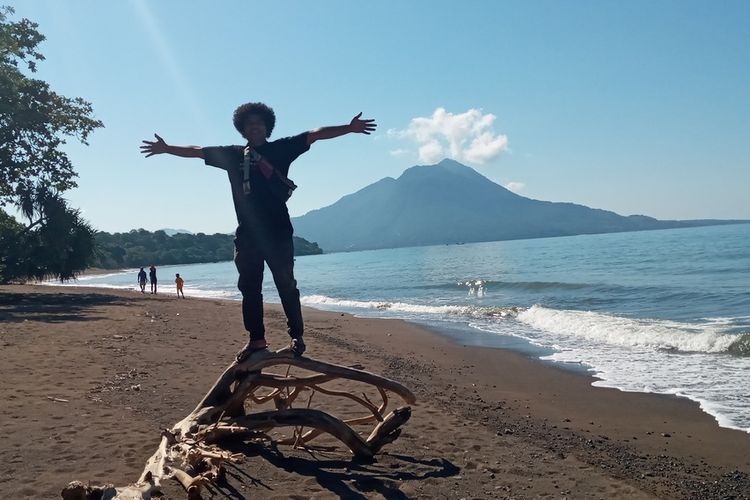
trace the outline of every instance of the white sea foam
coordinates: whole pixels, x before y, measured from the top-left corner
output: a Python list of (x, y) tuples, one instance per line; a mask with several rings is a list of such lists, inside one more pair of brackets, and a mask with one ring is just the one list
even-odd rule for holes
[(685, 352), (700, 352), (713, 353), (724, 352), (739, 337), (722, 332), (721, 323), (714, 323), (701, 325), (659, 320), (635, 319), (593, 312), (551, 309), (536, 305), (519, 313), (517, 319), (525, 324), (561, 337), (576, 338), (613, 345), (632, 347), (644, 347)]
[[(322, 295), (311, 295), (301, 298), (304, 305), (387, 311), (397, 313), (442, 316), (463, 316), (467, 319), (486, 318), (517, 318), (521, 323), (551, 335), (555, 338), (584, 339), (605, 344), (637, 348), (649, 348), (669, 351), (718, 353), (723, 352), (739, 337), (722, 332), (721, 321), (701, 325), (659, 320), (635, 319), (594, 312), (552, 309), (537, 305), (527, 309), (510, 307), (504, 308), (449, 305), (429, 305), (382, 301), (363, 301), (334, 298)], [(517, 335), (535, 343), (539, 343), (540, 335), (527, 335), (525, 331), (519, 331)], [(487, 325), (472, 323), (475, 328), (486, 329)], [(549, 342), (549, 346), (554, 347), (554, 342)], [(507, 332), (508, 328), (503, 328), (503, 333)]]
[(137, 290), (137, 284), (123, 284), (101, 283), (90, 284), (86, 283), (80, 283), (76, 281), (72, 281), (61, 283), (58, 281), (45, 281), (38, 284), (48, 286), (67, 286), (81, 288), (102, 288), (107, 289), (130, 290)]
[(584, 363), (599, 380), (593, 385), (635, 392), (648, 392), (677, 395), (696, 401), (705, 412), (713, 416), (721, 426), (750, 432), (750, 363), (743, 357), (723, 355), (729, 345), (739, 336), (722, 332), (719, 323), (700, 325), (666, 321), (631, 319), (605, 314), (555, 310), (535, 306), (518, 314), (518, 321), (531, 329), (529, 334), (557, 347), (558, 351), (541, 359), (564, 363)]
[[(518, 337), (538, 346), (555, 349), (555, 353), (541, 358), (561, 363), (588, 366), (593, 375), (599, 378), (593, 385), (635, 392), (649, 392), (682, 396), (698, 402), (703, 410), (713, 416), (721, 426), (750, 432), (750, 365), (747, 358), (722, 355), (739, 336), (722, 331), (731, 321), (711, 321), (703, 324), (645, 319), (634, 319), (608, 314), (546, 308), (538, 305), (530, 308), (489, 308), (449, 305), (423, 305), (400, 302), (346, 300), (316, 295), (303, 298), (303, 304), (325, 308), (352, 308), (404, 319), (435, 319), (439, 321), (464, 321), (473, 328), (499, 335)], [(715, 380), (723, 380), (719, 387)]]
[(376, 301), (361, 301), (342, 299), (337, 299), (321, 295), (313, 295), (309, 296), (304, 296), (301, 300), (303, 304), (312, 306), (316, 305), (337, 306), (349, 308), (371, 309), (418, 313), (423, 314), (465, 314), (469, 308), (462, 306), (438, 306), (420, 305), (398, 302)]
[(239, 292), (235, 290), (206, 289), (194, 287), (187, 288), (186, 286), (187, 293), (186, 297), (212, 298), (219, 299), (240, 300), (241, 296)]
[(742, 321), (750, 320), (750, 316), (738, 316), (734, 317), (706, 317), (701, 319), (707, 323), (721, 325), (735, 324), (736, 323)]
[(82, 275), (77, 277), (72, 283), (73, 285), (76, 282), (84, 282), (96, 279), (103, 279), (112, 277), (117, 276), (127, 275), (132, 273), (135, 274), (139, 271), (134, 269), (132, 270), (124, 270), (116, 272), (101, 274)]
[(301, 301), (304, 305), (313, 306), (342, 307), (346, 308), (375, 310), (417, 314), (422, 315), (449, 316), (484, 317), (504, 317), (513, 316), (518, 313), (519, 308), (484, 307), (449, 305), (431, 305), (413, 304), (401, 302), (375, 301), (362, 301), (342, 299), (338, 299), (322, 295), (302, 296)]

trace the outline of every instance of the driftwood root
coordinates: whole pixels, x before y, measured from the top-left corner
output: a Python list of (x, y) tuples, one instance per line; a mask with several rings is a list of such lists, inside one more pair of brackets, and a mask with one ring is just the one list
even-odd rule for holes
[[(297, 446), (303, 446), (322, 434), (329, 434), (343, 443), (357, 459), (371, 460), (387, 444), (398, 438), (402, 427), (411, 417), (411, 407), (403, 406), (385, 414), (389, 402), (387, 392), (394, 393), (410, 405), (416, 401), (414, 394), (400, 383), (366, 371), (293, 355), (288, 347), (276, 352), (258, 351), (241, 363), (233, 363), (227, 368), (193, 411), (170, 429), (164, 430), (157, 450), (148, 460), (141, 476), (136, 483), (125, 487), (93, 486), (76, 481), (70, 483), (61, 493), (63, 500), (148, 500), (162, 494), (161, 485), (164, 479), (174, 479), (182, 485), (189, 499), (198, 499), (204, 486), (219, 481), (224, 475), (224, 462), (240, 462), (245, 456), (227, 451), (220, 446), (229, 442), (267, 442)], [(315, 393), (348, 399), (362, 407), (367, 414), (343, 420), (310, 406)], [(349, 392), (327, 388), (322, 385), (342, 378), (376, 388), (382, 400), (379, 405), (374, 404), (364, 392), (361, 396)], [(267, 432), (278, 427), (295, 427), (294, 436), (274, 442)], [(263, 404), (274, 403), (275, 410), (246, 413), (246, 403)], [(366, 440), (350, 426), (378, 422)], [(289, 365), (286, 375), (263, 373), (264, 368)], [(289, 376), (291, 366), (316, 373), (305, 377)], [(309, 392), (305, 409), (292, 407), (302, 394)]]

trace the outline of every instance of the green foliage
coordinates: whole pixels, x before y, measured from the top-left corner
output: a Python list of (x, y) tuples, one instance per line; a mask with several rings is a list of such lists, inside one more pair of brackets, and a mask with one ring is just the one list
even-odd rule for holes
[(73, 166), (66, 153), (60, 150), (67, 137), (73, 137), (85, 144), (90, 133), (95, 129), (103, 126), (102, 122), (91, 117), (92, 109), (91, 104), (80, 98), (67, 98), (52, 91), (47, 83), (24, 75), (19, 67), (25, 65), (30, 72), (36, 72), (36, 62), (45, 59), (37, 50), (37, 45), (45, 39), (36, 29), (38, 25), (26, 19), (16, 22), (9, 22), (7, 18), (14, 10), (9, 7), (0, 7), (0, 207), (10, 203), (19, 204), (29, 199), (41, 188), (51, 192), (61, 192), (76, 186)]
[(56, 195), (45, 194), (35, 200), (33, 215), (39, 217), (36, 222), (28, 226), (23, 225), (0, 209), (0, 282), (25, 281), (29, 279), (46, 279), (54, 277), (64, 281), (71, 279), (89, 266), (94, 252), (95, 241), (93, 228), (80, 217), (79, 211), (68, 207), (64, 200)]
[(28, 77), (21, 70), (24, 66), (31, 73), (36, 72), (36, 62), (45, 59), (36, 49), (45, 37), (37, 31), (38, 25), (26, 19), (11, 23), (7, 18), (14, 13), (13, 8), (0, 6), (0, 206), (15, 205), (28, 220), (30, 225), (24, 226), (2, 210), (0, 217), (0, 282), (57, 277), (62, 280), (70, 279), (89, 265), (94, 252), (94, 231), (75, 209), (69, 208), (59, 193), (76, 186), (73, 166), (66, 154), (60, 150), (70, 136), (85, 144), (90, 133), (103, 124), (91, 117), (93, 107), (81, 98), (67, 98), (52, 91), (46, 82)]
[(4, 211), (0, 209), (0, 283), (10, 281), (10, 274), (8, 270), (9, 266), (13, 269), (15, 260), (15, 256), (19, 247), (15, 242), (16, 238), (23, 232), (24, 226), (19, 223), (11, 216)]
[[(179, 233), (170, 237), (163, 231), (150, 232), (143, 229), (135, 229), (125, 233), (111, 233), (101, 232), (96, 233), (97, 257), (94, 266), (108, 269), (162, 265), (200, 263), (233, 260), (233, 235), (217, 233), (209, 235), (203, 233), (191, 234)], [(294, 236), (295, 255), (308, 255), (321, 254), (322, 250), (317, 244)]]
[(294, 242), (294, 252), (296, 256), (311, 255), (315, 255), (322, 254), (323, 250), (319, 246), (317, 242), (311, 242), (303, 238), (294, 236), (293, 238)]

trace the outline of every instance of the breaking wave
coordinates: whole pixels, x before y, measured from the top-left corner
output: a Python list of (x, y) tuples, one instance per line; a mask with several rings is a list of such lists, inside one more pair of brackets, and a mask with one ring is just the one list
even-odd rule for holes
[(451, 305), (428, 305), (412, 304), (401, 302), (375, 301), (362, 301), (342, 299), (337, 299), (322, 295), (303, 296), (301, 300), (304, 305), (315, 306), (339, 307), (397, 312), (402, 313), (412, 313), (424, 315), (450, 316), (465, 316), (469, 318), (486, 317), (503, 318), (516, 316), (522, 309), (517, 307), (486, 307)]
[(565, 310), (557, 310), (535, 305), (519, 313), (516, 319), (529, 326), (561, 337), (574, 338), (613, 345), (638, 348), (652, 348), (658, 350), (677, 352), (728, 353), (740, 356), (750, 356), (750, 334), (727, 334), (719, 324), (698, 324), (659, 320), (629, 318), (596, 312)]

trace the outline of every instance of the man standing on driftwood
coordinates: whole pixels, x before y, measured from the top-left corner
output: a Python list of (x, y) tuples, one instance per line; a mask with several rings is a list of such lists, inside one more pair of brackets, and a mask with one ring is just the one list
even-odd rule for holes
[(238, 287), (243, 296), (242, 307), (244, 325), (249, 334), (249, 341), (237, 354), (237, 361), (243, 361), (254, 352), (267, 348), (263, 318), (262, 280), (265, 261), (271, 271), (286, 316), (292, 351), (299, 356), (306, 350), (302, 335), (304, 331), (299, 292), (293, 272), (294, 258), (293, 231), (286, 203), (296, 186), (287, 177), (290, 165), (316, 141), (338, 137), (350, 133), (370, 134), (377, 127), (372, 119), (361, 120), (361, 112), (346, 125), (325, 127), (268, 142), (275, 125), (275, 115), (272, 109), (263, 103), (248, 103), (236, 108), (233, 118), (234, 126), (247, 142), (245, 146), (200, 147), (169, 145), (155, 133), (156, 141), (145, 141), (140, 150), (147, 156), (166, 153), (182, 157), (205, 159), (205, 164), (223, 169), (227, 172), (238, 222), (235, 240), (235, 263), (239, 273)]

